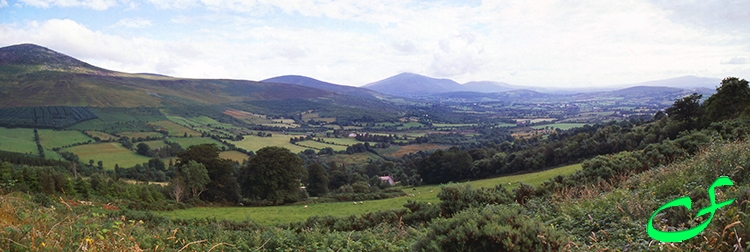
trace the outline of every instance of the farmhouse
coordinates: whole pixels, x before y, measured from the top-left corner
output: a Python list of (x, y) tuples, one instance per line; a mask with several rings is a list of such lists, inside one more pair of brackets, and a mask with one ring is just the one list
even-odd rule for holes
[(380, 180), (383, 182), (386, 182), (390, 184), (390, 185), (394, 185), (395, 183), (395, 182), (391, 176), (380, 176)]

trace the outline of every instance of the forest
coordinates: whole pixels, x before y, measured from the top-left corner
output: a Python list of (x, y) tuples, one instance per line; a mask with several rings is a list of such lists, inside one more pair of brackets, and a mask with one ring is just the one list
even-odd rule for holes
[[(9, 152), (0, 152), (1, 230), (0, 248), (7, 250), (41, 250), (49, 248), (64, 250), (237, 250), (457, 251), (658, 250), (681, 251), (705, 250), (724, 251), (747, 247), (750, 230), (747, 212), (750, 195), (747, 172), (750, 125), (750, 88), (746, 80), (728, 76), (713, 95), (705, 98), (696, 93), (678, 99), (668, 108), (649, 117), (606, 122), (565, 130), (550, 130), (549, 134), (522, 138), (501, 127), (474, 127), (472, 133), (428, 134), (418, 141), (446, 144), (451, 148), (415, 152), (397, 157), (383, 155), (377, 144), (352, 145), (343, 152), (372, 154), (382, 159), (364, 164), (338, 163), (327, 160), (328, 152), (307, 151), (295, 153), (284, 147), (265, 147), (249, 153), (249, 158), (241, 162), (220, 157), (221, 148), (213, 144), (200, 144), (187, 147), (167, 144), (167, 155), (175, 155), (175, 162), (165, 163), (158, 158), (160, 152), (147, 145), (132, 144), (151, 160), (133, 167), (118, 167), (109, 171), (91, 161), (86, 162), (70, 152), (57, 161)], [(439, 203), (411, 201), (400, 208), (344, 217), (318, 216), (303, 221), (277, 225), (263, 225), (254, 220), (230, 221), (218, 218), (188, 219), (168, 218), (153, 212), (197, 207), (298, 205), (322, 204), (326, 202), (361, 201), (404, 196), (411, 189), (440, 183)], [(716, 211), (711, 223), (698, 237), (678, 243), (665, 243), (652, 240), (645, 231), (650, 214), (661, 205), (680, 196), (688, 196), (695, 201), (695, 209), (672, 208), (664, 210), (653, 226), (661, 230), (679, 230), (698, 225), (706, 219), (694, 218), (696, 210), (711, 204), (705, 190), (718, 176), (727, 176), (735, 185), (719, 194), (721, 199), (736, 198), (735, 203)], [(522, 183), (514, 187), (501, 184), (480, 188), (453, 183), (514, 174), (530, 173), (581, 162), (582, 169), (570, 175), (556, 176), (538, 186)], [(397, 137), (386, 135), (357, 135), (367, 142), (397, 144)], [(402, 182), (396, 187), (383, 182), (379, 177), (387, 174)], [(138, 179), (141, 183), (127, 183), (128, 178)], [(309, 139), (291, 138), (292, 143)]]

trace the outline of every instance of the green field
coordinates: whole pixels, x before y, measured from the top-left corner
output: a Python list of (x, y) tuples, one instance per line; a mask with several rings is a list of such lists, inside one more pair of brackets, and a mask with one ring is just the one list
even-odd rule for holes
[(336, 145), (324, 143), (322, 143), (310, 140), (306, 140), (308, 141), (303, 141), (297, 142), (298, 147), (299, 146), (308, 147), (312, 147), (312, 149), (322, 149), (330, 147), (331, 148), (335, 151), (342, 151), (347, 149), (347, 146)]
[(157, 132), (121, 132), (117, 134), (122, 137), (137, 138), (155, 137), (159, 137), (163, 136), (163, 135)]
[(218, 147), (220, 148), (225, 145), (224, 144), (214, 139), (205, 137), (194, 137), (190, 138), (170, 138), (169, 141), (176, 142), (180, 144), (183, 148), (187, 148), (191, 146), (203, 144), (214, 144)]
[(337, 144), (350, 146), (359, 143), (364, 143), (359, 141), (354, 138), (324, 138), (323, 140), (326, 142), (332, 142)]
[(275, 133), (273, 133), (272, 137), (260, 137), (251, 135), (245, 136), (242, 141), (227, 141), (238, 147), (250, 151), (256, 151), (264, 147), (271, 146), (276, 146), (283, 147), (289, 149), (294, 153), (298, 153), (308, 148), (306, 148), (294, 145), (289, 142), (291, 135), (286, 135)]
[(46, 129), (39, 129), (38, 132), (40, 140), (41, 145), (45, 148), (50, 149), (71, 145), (77, 143), (83, 143), (94, 140), (79, 131), (65, 130), (61, 131)]
[(531, 126), (531, 128), (538, 129), (544, 129), (547, 127), (554, 129), (558, 128), (562, 130), (567, 130), (572, 128), (581, 127), (582, 127), (587, 124), (581, 123), (557, 123), (555, 124), (551, 124), (541, 125)]
[(98, 144), (90, 144), (71, 147), (63, 149), (63, 151), (68, 151), (77, 154), (81, 161), (85, 163), (92, 159), (96, 161), (103, 161), (104, 168), (110, 170), (114, 169), (114, 165), (117, 164), (121, 167), (131, 167), (137, 164), (148, 163), (149, 157), (138, 155), (134, 152), (123, 147), (118, 143), (100, 143)]
[(32, 129), (18, 128), (9, 129), (0, 127), (0, 150), (23, 153), (29, 153), (38, 154), (38, 150), (36, 144), (34, 140), (34, 134)]
[(201, 133), (178, 124), (171, 121), (158, 121), (156, 122), (152, 122), (149, 124), (158, 129), (163, 129), (167, 131), (170, 136), (183, 136), (186, 134), (189, 136), (200, 136)]
[[(312, 216), (343, 216), (356, 215), (376, 211), (402, 208), (408, 200), (424, 201), (436, 204), (440, 202), (436, 195), (440, 190), (440, 185), (429, 185), (403, 189), (409, 196), (388, 199), (367, 201), (362, 204), (355, 204), (351, 202), (320, 203), (316, 204), (309, 203), (307, 208), (302, 204), (266, 207), (243, 207), (193, 208), (168, 212), (158, 212), (159, 215), (180, 219), (187, 219), (213, 217), (220, 219), (237, 220), (235, 221), (253, 220), (265, 225), (281, 224), (298, 221), (303, 221)], [(582, 168), (580, 164), (576, 164), (534, 173), (509, 176), (466, 182), (476, 187), (493, 187), (498, 184), (506, 185), (512, 182), (508, 189), (517, 187), (519, 181), (534, 185), (538, 185), (554, 176), (570, 174)]]
[(224, 151), (219, 153), (220, 158), (224, 158), (233, 160), (241, 163), (245, 160), (249, 158), (249, 156), (243, 153), (236, 151)]
[(118, 138), (116, 137), (111, 135), (103, 132), (95, 131), (86, 131), (86, 134), (90, 135), (93, 137), (98, 137), (102, 140), (106, 140)]

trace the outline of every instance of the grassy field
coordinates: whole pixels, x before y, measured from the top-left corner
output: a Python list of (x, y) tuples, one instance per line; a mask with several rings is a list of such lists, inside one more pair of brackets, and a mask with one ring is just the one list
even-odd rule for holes
[(446, 149), (450, 146), (435, 144), (416, 144), (412, 145), (401, 146), (393, 145), (386, 149), (378, 149), (378, 152), (383, 155), (387, 155), (392, 157), (396, 157), (400, 158), (404, 155), (411, 153), (415, 153), (421, 150), (427, 151), (429, 150)]
[[(358, 215), (368, 212), (401, 208), (409, 200), (430, 202), (435, 204), (440, 202), (436, 195), (440, 190), (440, 185), (430, 185), (403, 189), (409, 196), (379, 200), (367, 201), (362, 204), (354, 204), (350, 202), (320, 203), (308, 203), (306, 208), (301, 204), (266, 207), (230, 207), (208, 208), (193, 208), (168, 212), (160, 212), (156, 214), (173, 218), (186, 219), (212, 217), (219, 219), (238, 220), (253, 220), (263, 224), (280, 224), (298, 221), (303, 221), (312, 216), (323, 216), (327, 215), (340, 216)], [(570, 174), (581, 168), (580, 163), (535, 173), (516, 175), (466, 182), (476, 187), (493, 187), (498, 184), (506, 185), (511, 183), (508, 189), (517, 187), (519, 181), (537, 186), (553, 176)]]
[(171, 141), (179, 143), (183, 148), (187, 148), (191, 146), (203, 144), (214, 144), (218, 147), (224, 146), (224, 144), (216, 140), (211, 138), (201, 137), (195, 137), (191, 138), (170, 138), (169, 141)]
[(151, 122), (150, 125), (152, 125), (156, 128), (164, 129), (168, 131), (170, 136), (183, 136), (186, 134), (189, 136), (199, 136), (202, 134), (201, 133), (178, 124), (171, 121), (159, 121), (155, 122)]
[(32, 129), (18, 128), (9, 129), (0, 127), (0, 150), (23, 153), (31, 153), (38, 154), (38, 150), (36, 144), (34, 140), (34, 134)]
[(318, 142), (310, 140), (298, 142), (297, 143), (298, 146), (310, 147), (314, 148), (321, 149), (329, 147), (331, 148), (335, 151), (339, 151), (346, 150), (347, 146), (335, 145), (323, 143)]
[(86, 131), (86, 134), (90, 135), (93, 137), (98, 137), (102, 140), (107, 140), (116, 138), (118, 138), (114, 136), (103, 132), (97, 131)]
[(553, 124), (541, 125), (531, 126), (531, 128), (538, 129), (543, 129), (547, 127), (554, 129), (558, 128), (562, 130), (565, 130), (578, 127), (582, 127), (586, 124), (582, 123), (555, 123), (557, 124)]
[(149, 158), (144, 156), (138, 155), (134, 152), (124, 148), (118, 143), (101, 143), (99, 144), (90, 144), (71, 147), (63, 149), (63, 151), (68, 151), (77, 154), (82, 162), (86, 162), (91, 159), (98, 161), (103, 161), (104, 169), (113, 170), (116, 163), (121, 167), (131, 167), (137, 164), (146, 163), (148, 162)]
[(359, 143), (364, 143), (359, 141), (354, 138), (324, 138), (324, 141), (327, 142), (332, 142), (338, 144), (339, 144), (350, 146)]
[(121, 132), (117, 134), (122, 137), (137, 138), (145, 138), (150, 136), (151, 137), (160, 137), (163, 135), (157, 132)]
[(233, 160), (241, 163), (245, 160), (249, 158), (249, 156), (243, 153), (236, 151), (224, 151), (219, 153), (220, 158), (224, 158)]
[(68, 130), (60, 131), (45, 129), (39, 129), (38, 132), (40, 140), (41, 145), (45, 148), (49, 149), (71, 145), (77, 143), (81, 143), (91, 141), (93, 142), (93, 139), (87, 136), (80, 131), (76, 131)]
[(292, 136), (274, 133), (271, 137), (261, 137), (249, 135), (244, 137), (243, 141), (228, 141), (238, 147), (250, 151), (256, 151), (264, 147), (271, 146), (276, 146), (283, 147), (289, 149), (294, 153), (297, 153), (305, 150), (306, 148), (294, 145), (289, 142), (289, 140)]

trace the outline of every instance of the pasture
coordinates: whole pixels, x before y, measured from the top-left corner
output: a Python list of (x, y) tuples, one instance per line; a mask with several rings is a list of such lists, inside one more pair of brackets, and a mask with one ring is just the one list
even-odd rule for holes
[(119, 135), (120, 137), (139, 138), (154, 137), (158, 138), (164, 136), (160, 133), (156, 132), (152, 132), (148, 131), (150, 132), (121, 132), (116, 135)]
[(264, 147), (271, 146), (277, 146), (286, 148), (290, 150), (294, 153), (298, 153), (308, 148), (306, 148), (294, 145), (289, 142), (291, 135), (286, 135), (277, 133), (273, 133), (271, 137), (261, 137), (250, 135), (244, 136), (244, 139), (241, 141), (227, 141), (238, 147), (250, 151), (256, 151)]
[(84, 132), (92, 137), (98, 137), (102, 140), (106, 140), (118, 138), (114, 136), (103, 132), (97, 131), (86, 131)]
[(162, 121), (152, 122), (148, 124), (151, 125), (156, 129), (162, 129), (168, 131), (169, 136), (184, 136), (185, 134), (188, 136), (200, 136), (201, 133), (173, 122), (164, 120), (166, 121)]
[(296, 143), (298, 146), (307, 147), (318, 150), (330, 147), (331, 148), (335, 151), (341, 151), (346, 150), (347, 146), (336, 145), (324, 143), (322, 143), (310, 140), (306, 140), (308, 141), (301, 141)]
[(249, 158), (249, 156), (243, 153), (236, 151), (224, 151), (219, 153), (220, 158), (223, 158), (228, 159), (242, 163), (245, 160)]
[(148, 163), (149, 157), (138, 155), (134, 152), (123, 147), (118, 143), (99, 143), (97, 144), (90, 144), (71, 147), (63, 149), (63, 151), (71, 152), (79, 156), (79, 157), (82, 162), (86, 162), (92, 159), (96, 161), (103, 161), (104, 168), (108, 170), (113, 170), (116, 163), (121, 167), (131, 167), (137, 164)]
[[(177, 219), (187, 219), (213, 217), (219, 219), (236, 220), (234, 221), (252, 220), (267, 225), (282, 224), (299, 221), (303, 221), (312, 216), (340, 216), (358, 215), (369, 212), (402, 208), (407, 200), (429, 202), (436, 205), (440, 202), (437, 195), (442, 185), (428, 185), (415, 187), (403, 188), (404, 192), (409, 196), (379, 200), (365, 201), (361, 204), (350, 202), (318, 203), (310, 202), (291, 205), (263, 207), (216, 207), (212, 208), (202, 207), (164, 212), (160, 212), (156, 214)], [(475, 187), (493, 187), (499, 184), (503, 185), (509, 190), (518, 186), (519, 181), (537, 186), (550, 178), (560, 175), (567, 175), (581, 169), (581, 164), (576, 164), (534, 173), (514, 175), (448, 185), (461, 185), (467, 183)], [(304, 208), (305, 203), (308, 207)]]
[(0, 150), (23, 153), (29, 153), (38, 154), (38, 150), (36, 144), (34, 140), (34, 136), (33, 129), (19, 128), (15, 128), (11, 129), (5, 128), (0, 127)]
[(87, 136), (80, 131), (66, 130), (61, 131), (57, 130), (43, 129), (39, 129), (38, 132), (41, 144), (44, 148), (51, 149), (58, 147), (68, 146), (77, 143), (85, 143), (91, 141), (93, 142), (93, 139)]
[(203, 144), (214, 144), (218, 147), (220, 148), (225, 145), (224, 144), (214, 139), (205, 137), (194, 137), (190, 138), (170, 138), (169, 141), (176, 142), (180, 144), (185, 149), (191, 146)]
[(552, 129), (554, 129), (558, 128), (562, 130), (567, 130), (572, 128), (581, 127), (582, 127), (587, 124), (581, 123), (554, 123), (556, 124), (551, 124), (541, 125), (531, 126), (531, 128), (538, 129), (545, 129), (548, 127)]

